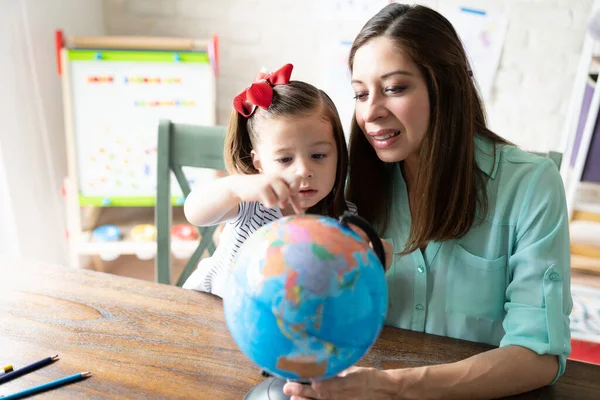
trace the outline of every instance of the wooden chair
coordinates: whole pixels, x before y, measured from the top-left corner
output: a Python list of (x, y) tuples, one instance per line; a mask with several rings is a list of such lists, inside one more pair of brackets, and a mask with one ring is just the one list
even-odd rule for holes
[(530, 152), (533, 154), (543, 157), (547, 157), (551, 159), (556, 165), (559, 170), (560, 170), (562, 159), (562, 152), (550, 151), (545, 153), (539, 152)]
[[(171, 234), (172, 220), (171, 171), (173, 171), (185, 198), (190, 194), (190, 186), (181, 167), (205, 168), (219, 170), (225, 170), (223, 155), (225, 132), (225, 128), (221, 126), (202, 126), (172, 123), (168, 120), (162, 120), (159, 124), (158, 134), (157, 163), (157, 194), (155, 212), (155, 220), (157, 231), (156, 282), (170, 284), (171, 266)], [(199, 227), (200, 241), (196, 249), (187, 263), (183, 272), (177, 281), (177, 285), (181, 286), (197, 266), (199, 260), (203, 252), (208, 249), (210, 255), (216, 249), (212, 238), (217, 227), (212, 227)]]

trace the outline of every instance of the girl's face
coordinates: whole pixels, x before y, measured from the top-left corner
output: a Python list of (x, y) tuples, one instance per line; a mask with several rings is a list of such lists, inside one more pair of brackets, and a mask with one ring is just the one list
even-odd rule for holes
[(256, 128), (259, 133), (259, 137), (252, 153), (253, 165), (261, 173), (289, 176), (297, 175), (301, 177), (300, 192), (300, 205), (305, 210), (315, 205), (331, 192), (335, 184), (338, 155), (336, 143), (334, 138), (332, 124), (323, 118), (321, 112), (315, 112), (309, 115), (299, 117), (270, 119), (261, 120)]
[(407, 160), (418, 163), (418, 156), (422, 140), (428, 128), (429, 120), (429, 100), (426, 82), (419, 69), (408, 55), (396, 47), (391, 39), (384, 37), (377, 37), (368, 42), (356, 51), (353, 63), (352, 84), (356, 99), (355, 112), (357, 123), (381, 160), (385, 162), (395, 162)]

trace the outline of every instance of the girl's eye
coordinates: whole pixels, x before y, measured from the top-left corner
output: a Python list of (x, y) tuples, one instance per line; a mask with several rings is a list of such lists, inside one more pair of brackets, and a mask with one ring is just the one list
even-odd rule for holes
[(405, 91), (408, 88), (405, 86), (390, 86), (392, 87), (387, 87), (385, 90), (385, 92), (393, 94), (399, 94)]
[(365, 92), (356, 92), (354, 98), (356, 100), (362, 100), (366, 99), (367, 95), (367, 93)]
[(314, 159), (320, 160), (326, 157), (326, 154), (313, 154), (312, 157)]
[(292, 158), (290, 157), (284, 157), (277, 160), (277, 161), (282, 164), (287, 164), (291, 162), (292, 160)]

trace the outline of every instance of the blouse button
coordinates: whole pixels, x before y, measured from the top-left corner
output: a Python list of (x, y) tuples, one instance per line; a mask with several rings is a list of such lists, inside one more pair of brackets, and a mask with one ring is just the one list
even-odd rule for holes
[(559, 279), (559, 275), (556, 273), (551, 273), (549, 276), (550, 280), (554, 281), (558, 281)]
[(421, 265), (419, 265), (417, 269), (419, 273), (423, 273), (424, 271), (424, 267)]
[(421, 304), (417, 304), (416, 307), (417, 310), (423, 310), (424, 308), (425, 307)]

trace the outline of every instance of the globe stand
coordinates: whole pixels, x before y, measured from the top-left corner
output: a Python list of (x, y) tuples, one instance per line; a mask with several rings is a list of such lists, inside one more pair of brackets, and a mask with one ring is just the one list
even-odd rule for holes
[[(283, 388), (287, 381), (284, 379), (278, 378), (272, 375), (265, 370), (261, 370), (260, 372), (262, 376), (268, 378), (253, 387), (242, 400), (289, 400), (290, 396), (284, 395)], [(310, 385), (310, 381), (297, 381), (298, 383)]]
[(243, 400), (289, 400), (290, 396), (285, 395), (283, 392), (283, 387), (286, 382), (286, 380), (274, 377), (269, 377), (256, 385), (247, 393)]

